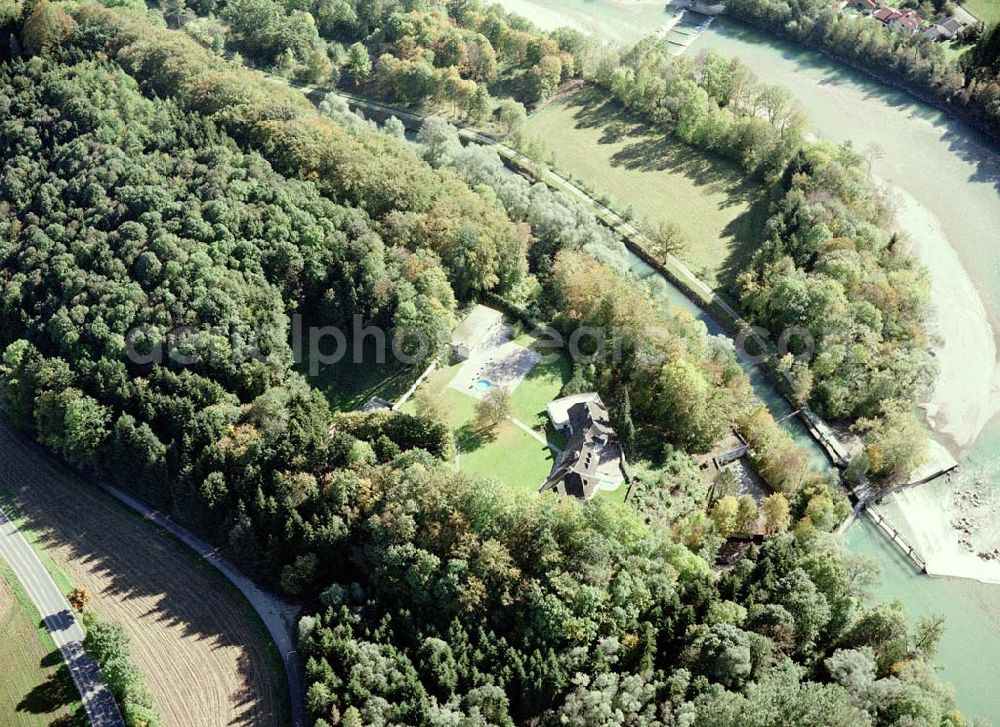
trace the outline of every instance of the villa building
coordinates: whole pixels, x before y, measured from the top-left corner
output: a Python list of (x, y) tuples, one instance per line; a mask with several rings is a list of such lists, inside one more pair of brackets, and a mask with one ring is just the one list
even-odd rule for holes
[(914, 11), (909, 9), (901, 11), (893, 8), (884, 7), (874, 12), (873, 17), (887, 27), (894, 30), (900, 30), (911, 35), (915, 34), (923, 22), (921, 16)]
[(564, 496), (572, 496), (586, 500), (591, 498), (600, 490), (615, 490), (623, 484), (626, 478), (624, 454), (611, 426), (607, 410), (596, 391), (562, 398), (549, 403), (547, 410), (554, 427), (567, 437), (566, 447), (556, 467), (542, 486), (540, 491), (552, 490)]

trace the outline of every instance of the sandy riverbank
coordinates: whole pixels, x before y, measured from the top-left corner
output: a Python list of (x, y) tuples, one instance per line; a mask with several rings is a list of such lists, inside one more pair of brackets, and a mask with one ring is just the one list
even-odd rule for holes
[(966, 470), (959, 470), (954, 474), (919, 487), (909, 489), (889, 497), (877, 508), (907, 539), (926, 562), (928, 575), (960, 577), (1000, 585), (1000, 530), (996, 518), (1000, 502), (1000, 492), (988, 480)]
[[(887, 185), (896, 198), (898, 227), (909, 239), (913, 251), (929, 269), (932, 284), (930, 329), (939, 340), (933, 348), (940, 372), (930, 398), (923, 405), (928, 421), (940, 441), (957, 455), (969, 449), (1000, 409), (1000, 368), (997, 363), (996, 335), (980, 295), (934, 215), (901, 188)], [(994, 486), (998, 473), (989, 466), (965, 462), (957, 472), (937, 480), (890, 496), (878, 508), (926, 560), (928, 573), (973, 579), (988, 583), (1000, 583), (1000, 523), (995, 516), (1000, 510), (1000, 491)]]
[(923, 404), (929, 425), (956, 452), (964, 450), (972, 444), (986, 425), (1000, 410), (1000, 369), (997, 362), (996, 336), (981, 297), (954, 249), (950, 245), (936, 218), (905, 191), (889, 185), (898, 201), (898, 227), (909, 237), (913, 251), (929, 269), (932, 283), (931, 298), (932, 315), (930, 329), (939, 340), (933, 349), (940, 373), (929, 400)]

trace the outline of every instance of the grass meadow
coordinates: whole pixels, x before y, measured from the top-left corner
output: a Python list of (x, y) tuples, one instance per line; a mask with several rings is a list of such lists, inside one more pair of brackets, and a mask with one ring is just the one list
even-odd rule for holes
[(762, 198), (758, 181), (747, 179), (739, 168), (725, 160), (694, 149), (633, 118), (598, 89), (589, 86), (553, 101), (528, 118), (528, 133), (542, 141), (553, 158), (555, 170), (577, 181), (622, 214), (630, 209), (635, 223), (655, 228), (663, 221), (675, 222), (684, 232), (688, 247), (680, 256), (707, 283), (714, 288), (725, 287), (755, 248), (766, 215), (767, 201)]

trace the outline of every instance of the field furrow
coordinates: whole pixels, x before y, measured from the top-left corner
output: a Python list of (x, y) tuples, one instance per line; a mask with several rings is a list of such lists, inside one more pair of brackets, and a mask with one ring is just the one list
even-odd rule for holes
[(283, 670), (265, 630), (244, 599), (217, 572), (163, 532), (128, 511), (111, 498), (47, 456), (40, 447), (11, 432), (6, 423), (0, 422), (0, 489), (23, 515), (22, 528), (36, 536), (37, 542), (74, 583), (88, 589), (93, 597), (92, 607), (105, 619), (122, 622), (132, 639), (131, 649), (168, 724), (180, 727), (219, 727), (223, 725), (284, 725), (287, 701)]

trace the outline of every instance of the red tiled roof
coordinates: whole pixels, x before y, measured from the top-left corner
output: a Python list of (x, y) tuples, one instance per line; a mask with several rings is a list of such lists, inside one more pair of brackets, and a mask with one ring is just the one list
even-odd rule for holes
[(911, 31), (915, 30), (920, 26), (922, 19), (915, 11), (911, 10), (900, 11), (890, 8), (882, 8), (874, 13), (873, 17), (887, 25), (890, 23), (895, 22)]
[(916, 12), (911, 10), (907, 10), (899, 14), (899, 17), (894, 19), (909, 30), (916, 30), (920, 25), (922, 21), (921, 17)]

